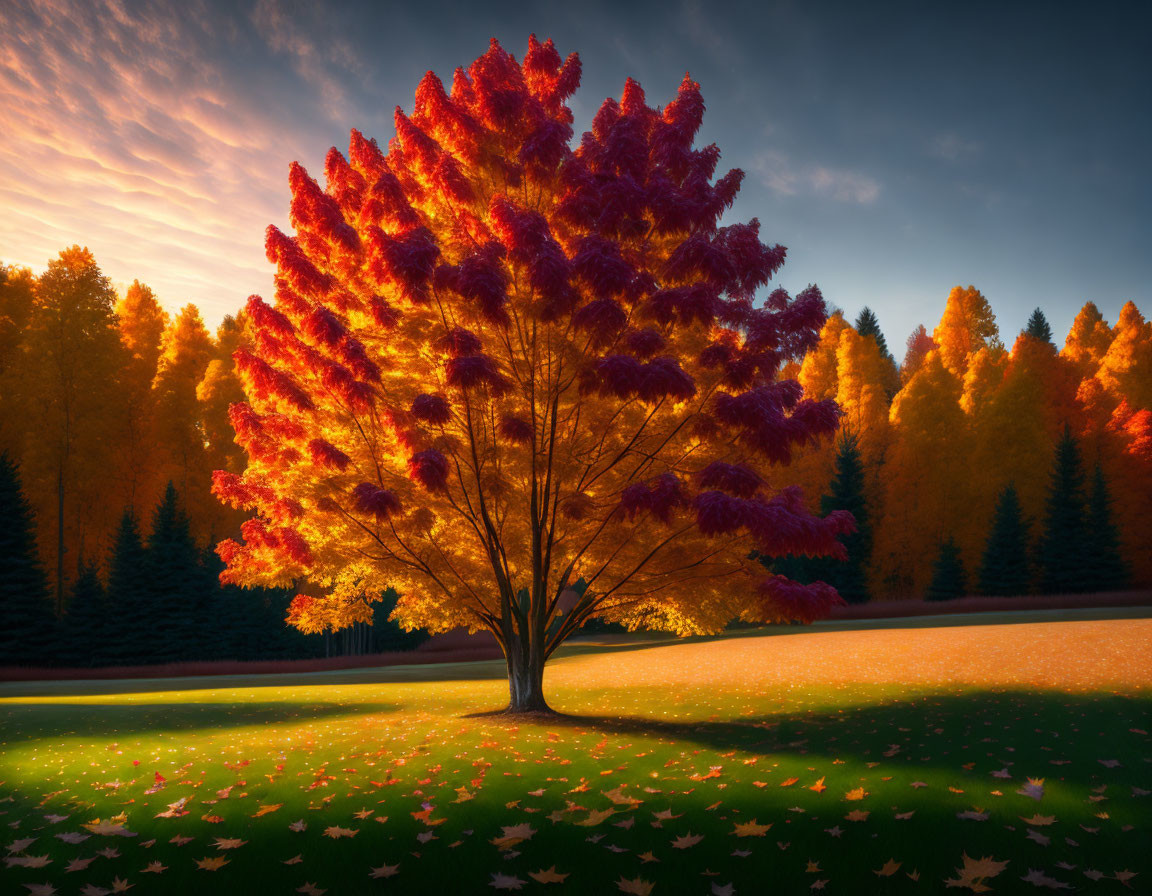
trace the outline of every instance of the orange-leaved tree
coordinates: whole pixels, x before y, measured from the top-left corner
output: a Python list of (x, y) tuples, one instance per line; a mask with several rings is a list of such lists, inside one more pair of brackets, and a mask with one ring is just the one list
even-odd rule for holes
[(312, 583), (292, 604), (289, 621), (309, 632), (370, 619), (370, 603), (388, 585), (401, 594), (393, 617), (409, 628), (490, 630), (507, 656), (512, 711), (544, 710), (543, 663), (589, 617), (684, 633), (718, 632), (730, 619), (813, 619), (839, 600), (829, 585), (801, 585), (767, 572), (757, 555), (841, 555), (837, 537), (853, 528), (850, 514), (810, 515), (782, 472), (795, 448), (837, 429), (835, 401), (805, 399), (797, 382), (776, 377), (780, 365), (813, 345), (827, 313), (818, 289), (754, 298), (784, 261), (785, 249), (761, 242), (758, 221), (718, 226), (742, 182), (739, 170), (714, 179), (718, 149), (692, 147), (704, 109), (698, 85), (687, 78), (663, 110), (650, 108), (638, 83), (628, 80), (620, 100), (607, 99), (575, 150), (568, 98), (579, 84), (580, 61), (532, 38), (522, 63), (493, 41), (487, 53), (456, 73), (449, 93), (431, 71), (420, 83), (411, 116), (398, 109), (388, 152), (352, 130), (349, 158), (330, 150), (323, 189), (296, 163), (291, 168), (293, 237), (269, 227), (266, 253), (278, 268), (275, 306), (250, 298), (253, 345), (235, 354), (249, 400), (230, 412), (249, 462), (243, 474), (216, 473), (217, 495), (256, 514), (243, 525), (243, 542), (222, 542), (225, 581), (248, 584)]

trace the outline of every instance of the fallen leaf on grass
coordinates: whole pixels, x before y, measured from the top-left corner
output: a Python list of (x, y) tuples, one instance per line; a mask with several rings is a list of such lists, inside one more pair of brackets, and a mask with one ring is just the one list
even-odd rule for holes
[(696, 835), (689, 833), (672, 841), (672, 848), (679, 849), (686, 849), (696, 845), (703, 839), (703, 835)]
[(51, 858), (47, 854), (40, 856), (11, 857), (4, 859), (8, 867), (43, 868), (52, 862)]
[(738, 837), (761, 837), (765, 836), (767, 831), (772, 827), (771, 823), (764, 825), (757, 824), (756, 818), (751, 821), (744, 823), (735, 823), (733, 834)]
[(1049, 889), (1071, 889), (1071, 885), (1067, 883), (1059, 881), (1049, 877), (1039, 870), (1034, 869), (1030, 869), (1028, 874), (1020, 879), (1026, 882), (1030, 883), (1037, 887)]
[(514, 826), (506, 826), (502, 828), (503, 833), (501, 837), (494, 838), (490, 842), (502, 850), (506, 850), (519, 843), (530, 839), (537, 832), (527, 823), (522, 823)]
[(543, 884), (552, 883), (563, 883), (569, 874), (556, 872), (554, 865), (547, 869), (534, 872), (529, 872), (529, 876), (538, 882)]
[(947, 887), (963, 887), (978, 893), (988, 892), (992, 889), (983, 882), (998, 875), (1008, 866), (1008, 861), (997, 861), (988, 856), (978, 860), (970, 858), (966, 853), (962, 855), (963, 867), (956, 870), (959, 877), (945, 881)]
[(1027, 796), (1039, 801), (1044, 795), (1044, 778), (1028, 778), (1027, 783), (1016, 792), (1017, 794)]

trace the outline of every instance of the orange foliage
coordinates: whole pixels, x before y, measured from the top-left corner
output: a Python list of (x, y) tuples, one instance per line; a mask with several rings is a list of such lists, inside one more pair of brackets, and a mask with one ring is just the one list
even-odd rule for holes
[(947, 299), (945, 310), (940, 322), (933, 333), (933, 339), (938, 347), (944, 366), (958, 376), (963, 376), (971, 356), (985, 346), (996, 347), (1000, 345), (998, 328), (991, 308), (984, 296), (973, 286), (966, 287), (956, 286), (951, 291)]
[(1060, 353), (1076, 366), (1082, 377), (1093, 375), (1097, 370), (1113, 339), (1112, 331), (1094, 303), (1088, 301), (1077, 315)]
[(931, 564), (940, 541), (951, 533), (956, 520), (964, 518), (971, 486), (966, 468), (970, 450), (969, 432), (960, 403), (962, 386), (958, 377), (944, 365), (941, 352), (934, 350), (927, 355), (918, 371), (895, 398), (891, 408), (892, 444), (885, 461), (884, 478), (886, 490), (883, 513), (876, 528), (874, 556), (874, 579), (876, 592), (899, 596), (921, 595), (929, 582)]
[(697, 84), (686, 78), (673, 102), (654, 110), (634, 80), (603, 104), (578, 149), (570, 149), (572, 114), (564, 102), (578, 84), (579, 61), (533, 39), (521, 64), (494, 41), (488, 53), (455, 75), (450, 95), (432, 72), (420, 83), (411, 116), (398, 109), (387, 153), (354, 130), (347, 159), (334, 148), (327, 156), (325, 189), (296, 164), (291, 171), (293, 237), (269, 227), (267, 255), (278, 267), (276, 305), (249, 299), (254, 341), (235, 356), (249, 402), (232, 407), (232, 421), (249, 458), (244, 474), (216, 473), (217, 494), (255, 515), (243, 525), (243, 540), (220, 544), (229, 582), (273, 585), (304, 578), (320, 588), (294, 602), (289, 621), (307, 631), (339, 627), (362, 617), (386, 585), (401, 593), (394, 616), (407, 627), (491, 629), (506, 650), (514, 683), (520, 663), (538, 676), (543, 660), (590, 616), (684, 633), (716, 631), (732, 618), (811, 618), (837, 599), (828, 585), (803, 586), (767, 573), (754, 555), (842, 553), (837, 537), (852, 526), (846, 514), (812, 517), (776, 466), (788, 464), (793, 450), (837, 429), (836, 406), (777, 376), (784, 360), (812, 346), (825, 319), (823, 299), (814, 287), (793, 298), (777, 289), (759, 306), (751, 300), (784, 261), (784, 249), (761, 243), (758, 223), (717, 226), (740, 184), (740, 171), (714, 179), (717, 150), (692, 146), (704, 109)]

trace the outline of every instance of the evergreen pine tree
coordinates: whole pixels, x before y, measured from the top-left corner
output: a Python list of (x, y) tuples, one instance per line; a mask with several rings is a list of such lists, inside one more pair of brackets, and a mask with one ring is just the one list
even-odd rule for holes
[(210, 643), (215, 627), (210, 624), (209, 615), (212, 592), (200, 560), (200, 554), (191, 534), (189, 521), (182, 507), (174, 485), (170, 482), (154, 515), (152, 531), (147, 543), (146, 564), (151, 605), (150, 618), (153, 633), (151, 662), (166, 663), (188, 658), (200, 658), (202, 641)]
[(966, 592), (966, 576), (959, 550), (952, 538), (948, 537), (941, 543), (939, 553), (934, 565), (933, 576), (925, 598), (931, 601), (943, 601), (962, 597)]
[(830, 558), (808, 561), (804, 572), (811, 580), (820, 579), (836, 587), (842, 597), (849, 603), (862, 603), (868, 600), (867, 570), (872, 548), (872, 535), (869, 515), (864, 496), (864, 469), (857, 438), (853, 434), (845, 433), (837, 447), (834, 476), (829, 491), (821, 500), (821, 513), (825, 515), (834, 510), (847, 510), (856, 517), (857, 532), (840, 538), (848, 553), (848, 560), (842, 561)]
[(429, 637), (423, 630), (409, 631), (404, 630), (395, 622), (388, 618), (395, 607), (399, 596), (393, 589), (389, 588), (381, 595), (381, 600), (373, 605), (373, 618), (368, 647), (368, 653), (413, 650)]
[(1118, 531), (1112, 517), (1111, 497), (1102, 468), (1098, 463), (1095, 469), (1092, 490), (1088, 500), (1085, 545), (1085, 585), (1089, 590), (1098, 591), (1121, 590), (1129, 584), (1128, 573), (1120, 552)]
[(870, 336), (874, 338), (883, 356), (892, 360), (892, 356), (887, 346), (885, 337), (879, 325), (877, 315), (866, 305), (861, 311), (855, 322), (855, 328), (861, 336)]
[(150, 661), (152, 624), (145, 551), (137, 522), (131, 511), (126, 511), (121, 518), (112, 552), (105, 603), (107, 608), (106, 616), (104, 661), (116, 665), (135, 665)]
[(1057, 446), (1047, 502), (1045, 523), (1038, 549), (1038, 562), (1041, 592), (1046, 594), (1077, 593), (1086, 590), (1087, 583), (1084, 570), (1085, 538), (1083, 495), (1083, 479), (1077, 442), (1066, 427), (1064, 434)]
[(94, 565), (83, 564), (71, 589), (64, 624), (65, 635), (64, 639), (65, 651), (61, 658), (62, 665), (88, 667), (101, 665), (106, 657), (107, 611), (104, 586)]
[(1052, 342), (1052, 333), (1051, 328), (1045, 316), (1040, 308), (1036, 308), (1030, 317), (1024, 330), (1024, 333), (1037, 340), (1051, 344)]
[(18, 469), (5, 454), (0, 454), (0, 615), (0, 665), (45, 665), (50, 661), (55, 645), (55, 620), (50, 603), (47, 580), (37, 552), (33, 511), (22, 491)]
[(1028, 558), (1027, 528), (1023, 518), (1017, 492), (1013, 484), (1009, 484), (1000, 494), (983, 558), (979, 581), (980, 593), (985, 595), (1008, 596), (1025, 595), (1028, 590), (1030, 580)]

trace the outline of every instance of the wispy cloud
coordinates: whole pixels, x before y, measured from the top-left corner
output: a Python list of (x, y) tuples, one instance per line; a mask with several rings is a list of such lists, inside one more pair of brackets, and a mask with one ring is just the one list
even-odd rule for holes
[(772, 191), (785, 195), (812, 195), (837, 201), (869, 205), (877, 200), (881, 191), (880, 185), (874, 178), (859, 172), (813, 164), (795, 163), (784, 154), (777, 152), (764, 152), (755, 158), (752, 169), (763, 185)]
[(928, 145), (928, 151), (931, 156), (950, 162), (959, 162), (974, 159), (982, 154), (984, 147), (982, 142), (974, 140), (968, 140), (953, 132), (938, 134), (932, 137)]
[[(330, 122), (345, 99), (338, 74), (358, 67), (353, 53), (344, 45), (328, 54), (329, 45), (309, 36), (278, 4), (264, 0), (249, 18), (210, 8), (203, 3), (125, 5), (122, 1), (8, 0), (0, 33), (0, 106), (5, 110), (0, 140), (0, 260), (40, 268), (62, 248), (74, 242), (88, 245), (113, 281), (145, 280), (171, 308), (193, 300), (211, 320), (233, 311), (248, 293), (268, 290), (272, 271), (263, 259), (262, 232), (268, 223), (285, 224), (287, 205), (286, 165), (294, 158), (319, 163), (316, 122)], [(292, 83), (252, 80), (252, 69), (280, 53), (292, 60), (279, 78), (298, 77), (310, 89), (294, 93)], [(321, 132), (339, 132), (327, 123)]]

